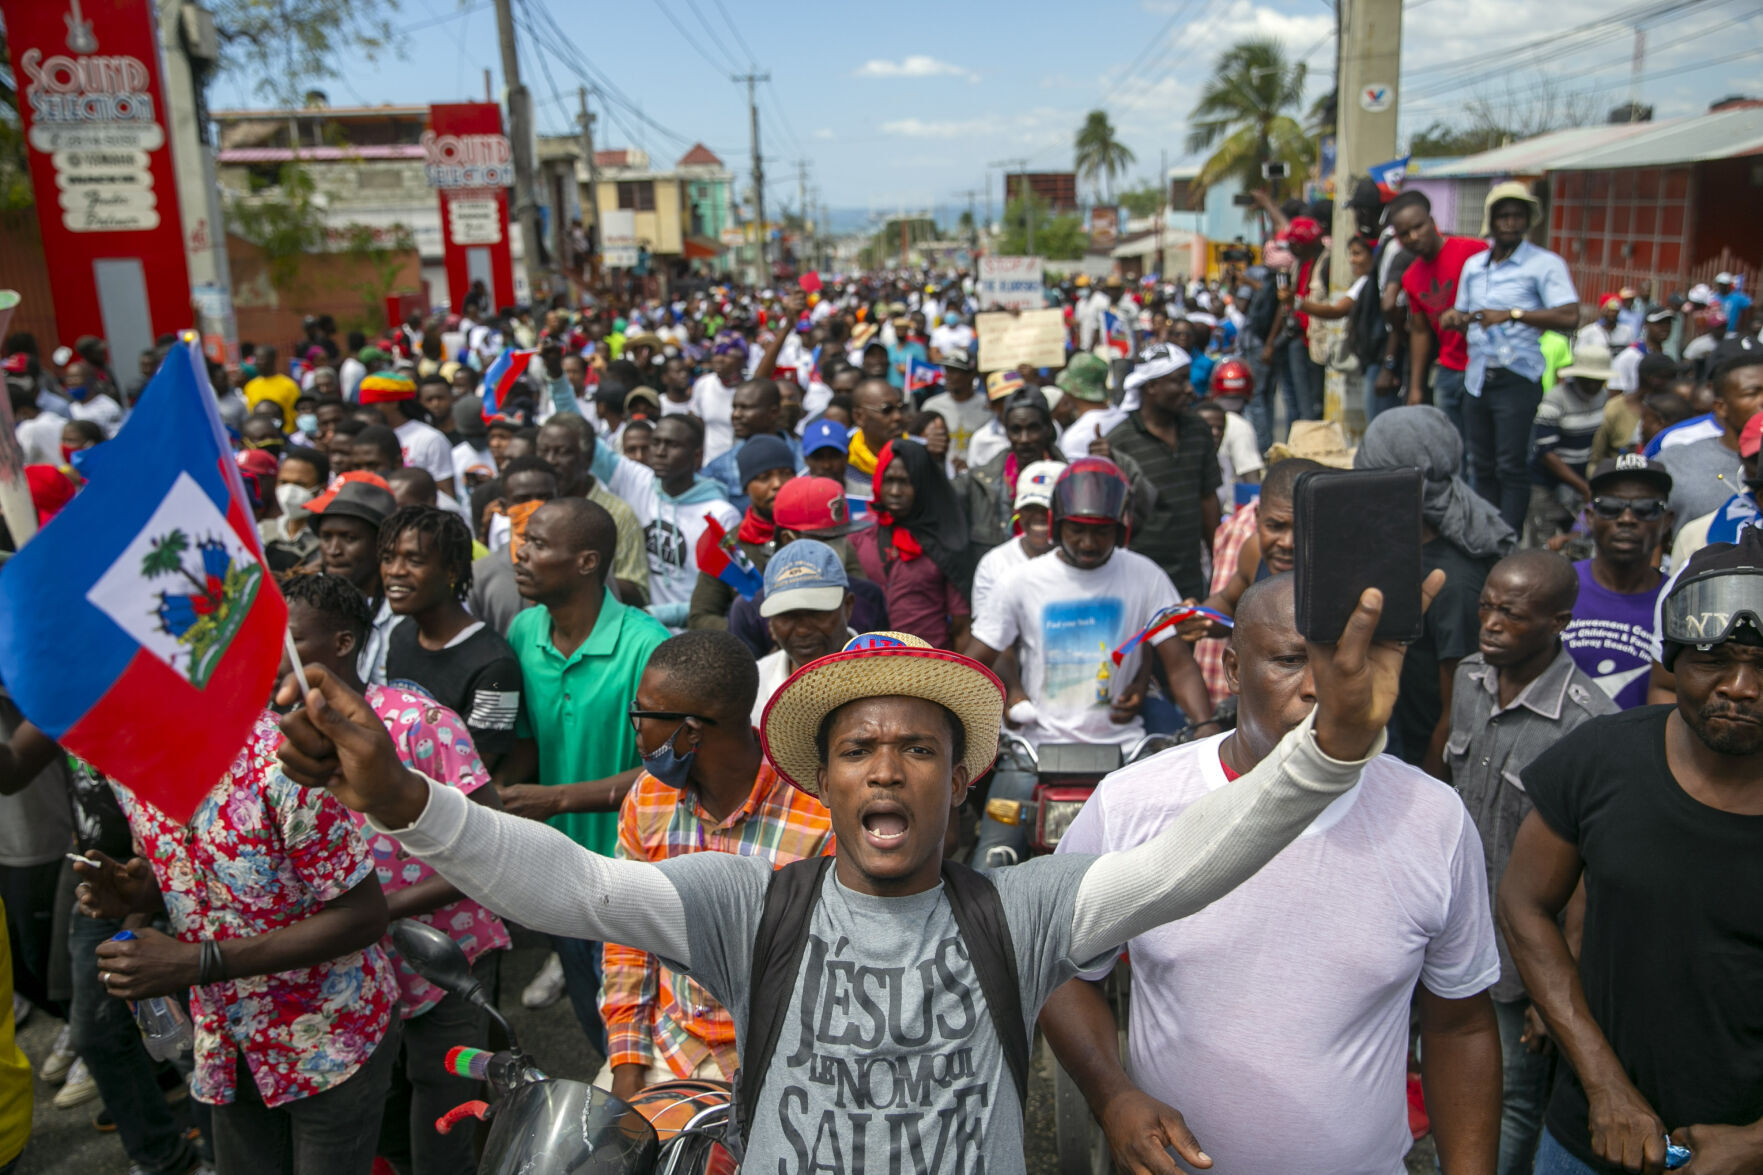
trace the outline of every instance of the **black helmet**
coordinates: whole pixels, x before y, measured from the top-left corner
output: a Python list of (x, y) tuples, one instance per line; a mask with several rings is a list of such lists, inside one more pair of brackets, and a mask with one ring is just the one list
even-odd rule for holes
[(1113, 462), (1101, 457), (1082, 457), (1070, 463), (1058, 478), (1053, 490), (1051, 508), (1051, 531), (1056, 540), (1060, 522), (1067, 519), (1095, 523), (1114, 522), (1122, 528), (1122, 545), (1131, 538), (1131, 489), (1129, 480)]

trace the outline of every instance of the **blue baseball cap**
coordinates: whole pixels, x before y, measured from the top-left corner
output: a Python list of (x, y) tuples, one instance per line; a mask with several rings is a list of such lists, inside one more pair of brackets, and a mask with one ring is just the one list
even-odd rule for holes
[(835, 421), (822, 418), (814, 421), (805, 428), (802, 450), (805, 456), (826, 448), (836, 448), (842, 452), (848, 452), (850, 435), (847, 429)]
[(767, 618), (795, 610), (832, 611), (842, 606), (849, 588), (849, 579), (840, 556), (828, 545), (813, 539), (797, 539), (775, 552), (767, 564), (764, 580), (765, 597), (760, 607), (761, 616)]

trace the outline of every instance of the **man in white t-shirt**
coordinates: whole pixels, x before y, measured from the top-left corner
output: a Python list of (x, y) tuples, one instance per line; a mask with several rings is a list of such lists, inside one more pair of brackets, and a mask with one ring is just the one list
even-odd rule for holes
[(994, 414), (987, 398), (980, 394), (976, 386), (976, 370), (974, 358), (969, 350), (951, 347), (942, 357), (944, 391), (928, 398), (924, 403), (924, 410), (941, 415), (949, 433), (947, 469), (951, 477), (968, 468), (967, 453), (974, 434), (993, 422)]
[(1127, 413), (1109, 402), (1107, 385), (1109, 369), (1105, 361), (1091, 354), (1080, 352), (1072, 355), (1066, 367), (1056, 379), (1057, 386), (1071, 402), (1076, 415), (1061, 436), (1061, 450), (1073, 457), (1090, 455), (1090, 446), (1127, 419)]
[[(1056, 548), (1046, 557), (1028, 561), (990, 594), (984, 615), (975, 611), (969, 655), (990, 667), (998, 665), (1003, 651), (1015, 649), (1021, 681), (1006, 680), (1012, 716), (1032, 743), (1098, 743), (1128, 746), (1146, 732), (1140, 715), (1151, 668), (1141, 648), (1128, 651), (1117, 665), (1111, 654), (1145, 630), (1161, 612), (1181, 603), (1172, 582), (1157, 564), (1125, 546), (1130, 527), (1130, 483), (1112, 462), (1094, 457), (1074, 460), (1055, 482), (1051, 506), (1051, 529)], [(1186, 644), (1171, 626), (1147, 638), (1162, 663), (1174, 701), (1197, 723), (1212, 712), (1202, 676)]]
[(1050, 514), (1053, 488), (1067, 464), (1059, 461), (1038, 461), (1027, 465), (1018, 476), (1013, 506), (1015, 518), (1020, 534), (992, 548), (978, 561), (970, 594), (973, 617), (981, 616), (996, 589), (1013, 577), (1022, 566), (1052, 549)]
[(362, 380), (359, 389), (360, 403), (376, 407), (397, 436), (405, 466), (425, 469), (434, 479), (439, 492), (451, 494), (455, 487), (453, 447), (442, 433), (422, 419), (423, 410), (417, 397), (417, 385), (407, 373), (389, 371), (372, 373)]
[(932, 329), (929, 341), (929, 358), (932, 363), (943, 363), (951, 351), (959, 350), (971, 354), (975, 346), (976, 338), (974, 329), (961, 321), (960, 315), (951, 309), (942, 315), (941, 323)]
[(742, 381), (749, 349), (744, 339), (737, 334), (725, 333), (713, 346), (710, 371), (699, 377), (692, 386), (691, 402), (704, 423), (704, 461), (714, 460), (733, 445), (732, 409), (734, 388)]
[[(1115, 1023), (1099, 987), (1080, 978), (1054, 993), (1039, 1021), (1058, 1058), (1089, 1099), (1118, 1157), (1164, 1171), (1162, 1140), (1193, 1136), (1220, 1171), (1238, 1175), (1289, 1175), (1296, 1171), (1402, 1175), (1410, 1140), (1405, 1092), (1411, 1003), (1418, 1007), (1424, 1089), (1443, 1171), (1493, 1172), (1500, 1134), (1501, 1052), (1489, 989), (1500, 973), (1480, 839), (1463, 803), (1450, 787), (1384, 754), (1301, 835), (1244, 885), (1192, 917), (1160, 926), (1128, 942), (1133, 969), (1126, 1070), (1119, 1059)], [(1239, 698), (1237, 731), (1173, 749), (1108, 776), (1059, 842), (1059, 853), (1123, 851), (1148, 840), (1186, 808), (1249, 771), (1313, 710), (1317, 696), (1304, 641), (1295, 629), (1293, 576), (1283, 575), (1254, 586), (1242, 599), (1225, 669)]]

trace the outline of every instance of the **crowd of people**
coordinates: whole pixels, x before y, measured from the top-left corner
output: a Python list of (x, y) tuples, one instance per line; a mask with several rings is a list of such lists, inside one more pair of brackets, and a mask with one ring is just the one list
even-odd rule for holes
[[(1126, 1170), (1393, 1172), (1429, 1128), (1444, 1173), (1663, 1171), (1668, 1143), (1690, 1148), (1689, 1175), (1763, 1170), (1763, 843), (1763, 650), (1763, 380), (1763, 347), (1733, 276), (1654, 304), (1625, 289), (1588, 306), (1560, 258), (1532, 241), (1537, 203), (1522, 184), (1491, 189), (1483, 238), (1443, 235), (1420, 193), (1353, 192), (1359, 235), (1330, 241), (1331, 209), (1260, 202), (1274, 231), (1251, 265), (1191, 283), (1076, 279), (1047, 289), (1070, 328), (1063, 368), (999, 367), (979, 348), (970, 274), (885, 273), (830, 280), (817, 292), (703, 284), (676, 293), (418, 315), (374, 338), (314, 317), (289, 347), (259, 343), (208, 374), (289, 620), (285, 683), (192, 819), (182, 823), (64, 751), (0, 693), (0, 887), (8, 928), (0, 1012), (0, 1173), (29, 1136), (32, 1080), (12, 1029), (31, 1015), (66, 1021), (36, 1069), (63, 1109), (98, 1102), (134, 1172), (451, 1175), (476, 1169), (475, 1137), (432, 1124), (478, 1088), (442, 1063), (450, 1046), (494, 1042), (487, 1015), (415, 974), (391, 945), (390, 922), (418, 918), (457, 941), (485, 989), (535, 1007), (567, 999), (602, 1088), (623, 1099), (675, 1077), (741, 1082), (739, 1139), (754, 1169), (1022, 1169), (1027, 1041), (1038, 1023)], [(1331, 645), (1297, 632), (1298, 480), (1340, 469), (1420, 471), (1425, 625), (1405, 646), (1374, 642), (1375, 594)], [(86, 451), (116, 435), (176, 339), (145, 355), (125, 389), (100, 339), (53, 353), (13, 335), (3, 366), (32, 501), (44, 526), (81, 490)], [(1050, 855), (1032, 859), (983, 799), (1027, 799), (1035, 780), (994, 765), (1002, 730), (1035, 747), (1180, 742), (1105, 779)], [(194, 1048), (169, 1062), (146, 1051), (127, 1002), (169, 996), (189, 1009)], [(500, 957), (524, 933), (550, 954), (526, 990), (499, 992)], [(1320, 420), (1330, 370), (1365, 414), (1362, 437)], [(1125, 1052), (1104, 981), (1124, 952), (1133, 960)], [(1326, 275), (1340, 247), (1357, 280), (1331, 296)], [(773, 890), (795, 895), (790, 926), (772, 920)]]

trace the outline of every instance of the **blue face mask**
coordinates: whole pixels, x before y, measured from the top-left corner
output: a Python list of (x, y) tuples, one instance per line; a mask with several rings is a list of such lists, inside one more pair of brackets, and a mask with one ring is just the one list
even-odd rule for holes
[(310, 436), (318, 432), (318, 419), (315, 413), (301, 413), (296, 418), (296, 425), (298, 430)]
[(676, 789), (682, 789), (686, 786), (690, 769), (696, 757), (696, 750), (680, 754), (675, 750), (674, 743), (685, 726), (683, 722), (667, 740), (653, 752), (642, 755), (644, 769), (661, 783)]
[(84, 385), (69, 387), (65, 389), (69, 397), (76, 402), (83, 402), (91, 395), (91, 387)]

